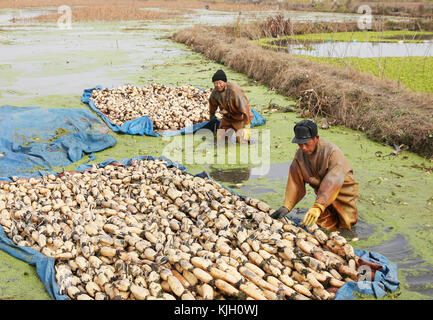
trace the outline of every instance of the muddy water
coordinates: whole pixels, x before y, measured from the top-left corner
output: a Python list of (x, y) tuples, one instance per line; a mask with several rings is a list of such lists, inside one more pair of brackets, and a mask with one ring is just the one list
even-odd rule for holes
[(170, 44), (166, 41), (156, 39), (157, 33), (149, 31), (145, 33), (130, 33), (115, 31), (90, 30), (83, 28), (75, 28), (71, 30), (62, 30), (52, 29), (38, 33), (36, 38), (32, 32), (24, 30), (16, 30), (9, 38), (14, 44), (3, 47), (0, 51), (0, 61), (3, 66), (9, 66), (9, 77), (0, 77), (0, 86), (2, 91), (17, 92), (25, 91), (29, 95), (80, 94), (84, 88), (94, 87), (99, 84), (109, 87), (116, 87), (124, 84), (129, 74), (136, 74), (136, 71), (152, 65), (162, 63), (165, 58), (182, 55), (180, 50), (165, 48)]
[[(14, 28), (0, 34), (10, 40), (9, 44), (0, 43), (0, 104), (87, 108), (79, 101), (83, 90), (97, 85), (108, 87), (129, 83), (141, 86), (156, 82), (172, 85), (190, 84), (204, 88), (211, 87), (210, 79), (215, 70), (223, 67), (231, 81), (238, 83), (243, 87), (253, 107), (259, 111), (274, 103), (284, 106), (292, 106), (294, 102), (221, 65), (209, 61), (182, 46), (159, 38), (179, 28), (190, 24), (200, 16), (154, 22), (90, 23), (73, 23), (73, 30), (59, 30), (53, 23), (36, 27)], [(355, 248), (372, 250), (382, 253), (399, 266), (399, 278), (402, 282), (400, 299), (432, 299), (433, 271), (433, 229), (432, 224), (433, 192), (425, 187), (433, 184), (433, 176), (410, 166), (423, 164), (432, 165), (422, 158), (408, 152), (398, 157), (376, 158), (376, 150), (388, 155), (393, 150), (389, 147), (372, 142), (358, 132), (338, 127), (320, 131), (320, 136), (335, 143), (342, 149), (354, 168), (356, 177), (360, 184), (360, 198), (359, 203), (360, 221), (350, 233), (343, 233), (350, 239), (356, 237), (360, 240), (354, 243)], [(252, 165), (226, 165), (220, 166), (183, 163), (193, 174), (204, 170), (210, 172), (211, 176), (242, 194), (253, 196), (267, 202), (276, 210), (283, 200), (289, 164), (297, 147), (290, 143), (293, 124), (300, 120), (295, 113), (275, 113), (266, 115), (267, 123), (263, 128), (269, 130), (271, 145), (269, 152), (271, 166), (268, 173), (260, 176), (251, 175)], [(0, 251), (0, 297), (14, 297), (18, 299), (49, 299), (32, 268)], [(161, 155), (169, 142), (158, 138), (112, 134), (118, 139), (115, 147), (96, 153), (96, 160), (89, 163), (98, 163), (110, 158), (120, 159), (140, 155)], [(301, 217), (314, 200), (314, 192), (307, 187), (307, 194), (291, 213), (295, 217)], [(206, 23), (222, 23), (227, 21), (217, 18), (216, 13), (209, 13)], [(237, 20), (238, 12), (232, 15), (220, 14), (227, 19)], [(72, 169), (89, 159), (86, 157), (66, 170)], [(228, 152), (235, 152), (236, 147), (227, 147)], [(188, 152), (184, 146), (180, 152)]]
[(397, 234), (394, 238), (379, 245), (365, 248), (365, 250), (377, 252), (382, 254), (387, 257), (391, 261), (397, 261), (397, 265), (399, 270), (399, 274), (405, 273), (406, 281), (403, 285), (409, 289), (427, 296), (433, 298), (433, 279), (432, 266), (425, 261), (420, 255), (415, 254), (414, 249), (403, 235)]
[(228, 186), (240, 186), (243, 182), (247, 181), (264, 179), (269, 180), (276, 182), (285, 182), (287, 179), (287, 175), (291, 162), (285, 163), (276, 163), (270, 165), (268, 173), (264, 175), (255, 175), (251, 173), (252, 168), (250, 167), (237, 168), (227, 169), (222, 169), (211, 167), (209, 167), (210, 170), (209, 173), (213, 179), (214, 178), (219, 181), (224, 182), (228, 184)]

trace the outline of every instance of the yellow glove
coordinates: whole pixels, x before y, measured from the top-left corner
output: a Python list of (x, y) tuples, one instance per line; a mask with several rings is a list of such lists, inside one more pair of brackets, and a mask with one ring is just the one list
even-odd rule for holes
[(305, 226), (310, 226), (314, 225), (317, 221), (320, 215), (324, 210), (325, 209), (322, 205), (316, 204), (312, 206), (305, 215), (302, 221)]
[(242, 131), (242, 139), (245, 141), (249, 141), (250, 139), (250, 124), (246, 124), (248, 125), (245, 125)]

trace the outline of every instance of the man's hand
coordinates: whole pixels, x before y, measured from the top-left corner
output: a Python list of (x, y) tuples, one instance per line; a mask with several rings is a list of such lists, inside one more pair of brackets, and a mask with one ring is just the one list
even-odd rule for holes
[(325, 207), (315, 204), (310, 208), (303, 218), (302, 222), (306, 227), (316, 224), (317, 221), (321, 213), (323, 212), (324, 208)]
[(250, 124), (246, 124), (242, 130), (242, 137), (243, 141), (249, 141), (250, 139)]
[(287, 208), (283, 206), (280, 207), (280, 208), (273, 213), (271, 214), (271, 218), (276, 219), (282, 218), (282, 217), (286, 216), (289, 212)]

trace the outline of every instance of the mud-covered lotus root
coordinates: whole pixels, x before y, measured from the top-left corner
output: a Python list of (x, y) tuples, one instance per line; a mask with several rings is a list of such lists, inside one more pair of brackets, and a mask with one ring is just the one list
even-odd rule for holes
[[(160, 84), (153, 84), (141, 88), (136, 86), (128, 85), (122, 86), (115, 89), (111, 89), (106, 88), (98, 90), (93, 90), (91, 98), (98, 109), (116, 124), (121, 126), (126, 122), (140, 117), (147, 116), (153, 121), (154, 130), (178, 130), (191, 125), (209, 120), (208, 100), (210, 95), (210, 89), (204, 90), (191, 86), (185, 86), (173, 88)], [(217, 117), (221, 118), (221, 114), (217, 112)]]
[(0, 184), (0, 223), (7, 235), (17, 245), (31, 247), (55, 259), (56, 280), (61, 294), (67, 295), (72, 299), (136, 299), (140, 300), (171, 299), (185, 300), (202, 299), (333, 299), (335, 290), (348, 281), (357, 280), (357, 261), (352, 247), (337, 233), (327, 234), (314, 225), (307, 232), (287, 220), (276, 220), (269, 217), (271, 210), (266, 203), (249, 197), (243, 198), (229, 192), (214, 180), (192, 176), (175, 167), (168, 168), (165, 162), (159, 160), (133, 161), (129, 167), (114, 164), (103, 167), (94, 166), (83, 172), (65, 172), (57, 176), (51, 175), (40, 178), (17, 179), (13, 182)]

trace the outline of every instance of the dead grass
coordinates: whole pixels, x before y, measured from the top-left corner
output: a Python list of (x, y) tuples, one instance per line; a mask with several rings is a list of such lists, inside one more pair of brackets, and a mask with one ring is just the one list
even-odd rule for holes
[(407, 17), (433, 17), (433, 5), (431, 1), (364, 1), (356, 1), (351, 4), (352, 8), (356, 8), (361, 5), (366, 5), (370, 6), (372, 10), (372, 14), (381, 15), (389, 15)]
[(2, 0), (0, 3), (0, 8), (26, 8), (49, 7), (58, 7), (63, 5), (67, 5), (71, 7), (84, 6), (90, 7), (113, 6), (119, 6), (145, 8), (156, 8), (177, 10), (188, 9), (204, 9), (224, 11), (251, 11), (274, 10), (278, 8), (278, 6), (271, 4), (262, 4), (242, 3), (224, 2), (189, 0), (173, 0), (169, 1), (161, 0), (121, 0), (72, 0), (68, 1), (60, 0), (37, 0), (33, 1), (27, 0)]
[[(256, 40), (262, 38), (272, 38), (289, 35), (293, 35), (317, 33), (325, 33), (342, 32), (359, 31), (359, 29), (356, 22), (292, 22), (289, 18), (285, 18), (280, 13), (279, 15), (271, 16), (263, 21), (256, 21), (249, 23), (238, 22), (224, 26), (223, 29), (227, 35), (234, 35), (238, 37), (244, 37), (252, 40)], [(372, 25), (372, 29), (376, 30), (382, 28), (384, 23), (375, 21)]]
[(172, 37), (175, 41), (183, 43), (205, 56), (249, 77), (289, 97), (298, 101), (298, 107), (311, 117), (326, 116), (329, 122), (365, 132), (371, 139), (391, 145), (398, 144), (405, 144), (414, 152), (424, 156), (433, 156), (433, 139), (429, 137), (433, 132), (433, 95), (427, 94), (415, 93), (407, 89), (401, 89), (395, 81), (378, 79), (372, 75), (359, 72), (351, 67), (343, 68), (313, 62), (302, 58), (264, 49), (246, 39), (230, 36), (214, 27), (196, 27), (177, 32)]
[[(72, 17), (72, 21), (106, 21), (129, 20), (158, 19), (163, 19), (177, 14), (184, 13), (188, 10), (195, 9), (204, 9), (226, 11), (234, 11), (269, 10), (277, 8), (273, 5), (257, 5), (245, 3), (214, 3), (202, 1), (187, 0), (169, 1), (150, 1), (128, 0), (119, 1), (111, 0), (73, 0), (66, 3), (62, 0), (42, 0), (30, 1), (24, 0), (18, 1), (10, 0), (0, 1), (0, 8), (39, 8), (50, 7), (55, 8), (66, 4), (71, 7)], [(53, 13), (30, 18), (14, 19), (17, 21), (55, 21), (62, 15), (57, 13)], [(165, 9), (160, 11), (148, 10), (142, 10), (147, 9), (154, 8)]]
[[(357, 21), (337, 22), (307, 22), (291, 21), (290, 18), (286, 18), (281, 14), (278, 15), (270, 16), (265, 21), (255, 21), (248, 23), (244, 23), (240, 20), (234, 23), (225, 25), (221, 29), (229, 36), (244, 37), (253, 40), (257, 40), (263, 38), (274, 38), (289, 35), (295, 35), (319, 33), (354, 32), (359, 30)], [(417, 18), (406, 21), (380, 20), (374, 20), (371, 25), (370, 31), (402, 30), (423, 31), (433, 31), (433, 20)]]
[(371, 10), (371, 14), (378, 16), (383, 15), (407, 17), (420, 17), (429, 18), (433, 17), (433, 6), (432, 2), (428, 0), (410, 1), (403, 0), (397, 1), (365, 1), (363, 0), (359, 1), (345, 0), (341, 1), (329, 0), (322, 0), (320, 1), (290, 1), (284, 2), (279, 6), (285, 10), (296, 10), (305, 11), (326, 12), (355, 13), (356, 14), (360, 5), (368, 5)]
[(356, 1), (346, 0), (342, 1), (326, 0), (313, 2), (309, 0), (284, 1), (280, 3), (276, 1), (262, 1), (254, 3), (253, 0), (245, 0), (241, 1), (229, 0), (221, 1), (209, 0), (205, 1), (193, 0), (127, 0), (72, 0), (68, 1), (60, 0), (0, 0), (0, 8), (25, 8), (48, 7), (58, 7), (62, 5), (68, 5), (72, 7), (79, 6), (116, 6), (120, 5), (129, 6), (138, 6), (142, 8), (162, 8), (175, 10), (207, 8), (211, 10), (232, 11), (243, 11), (282, 10), (294, 10), (326, 12), (344, 12), (357, 13), (357, 8), (361, 5), (370, 5), (373, 15), (390, 15), (412, 17), (433, 17), (433, 4), (429, 1), (397, 1), (393, 2), (375, 1)]
[[(72, 21), (111, 21), (134, 20), (164, 19), (177, 14), (175, 11), (168, 12), (164, 12), (145, 10), (141, 10), (137, 7), (130, 7), (108, 6), (106, 5), (101, 7), (76, 7), (71, 10), (72, 16)], [(62, 14), (55, 13), (53, 14), (42, 15), (31, 18), (15, 19), (17, 20), (40, 21), (57, 21)]]

